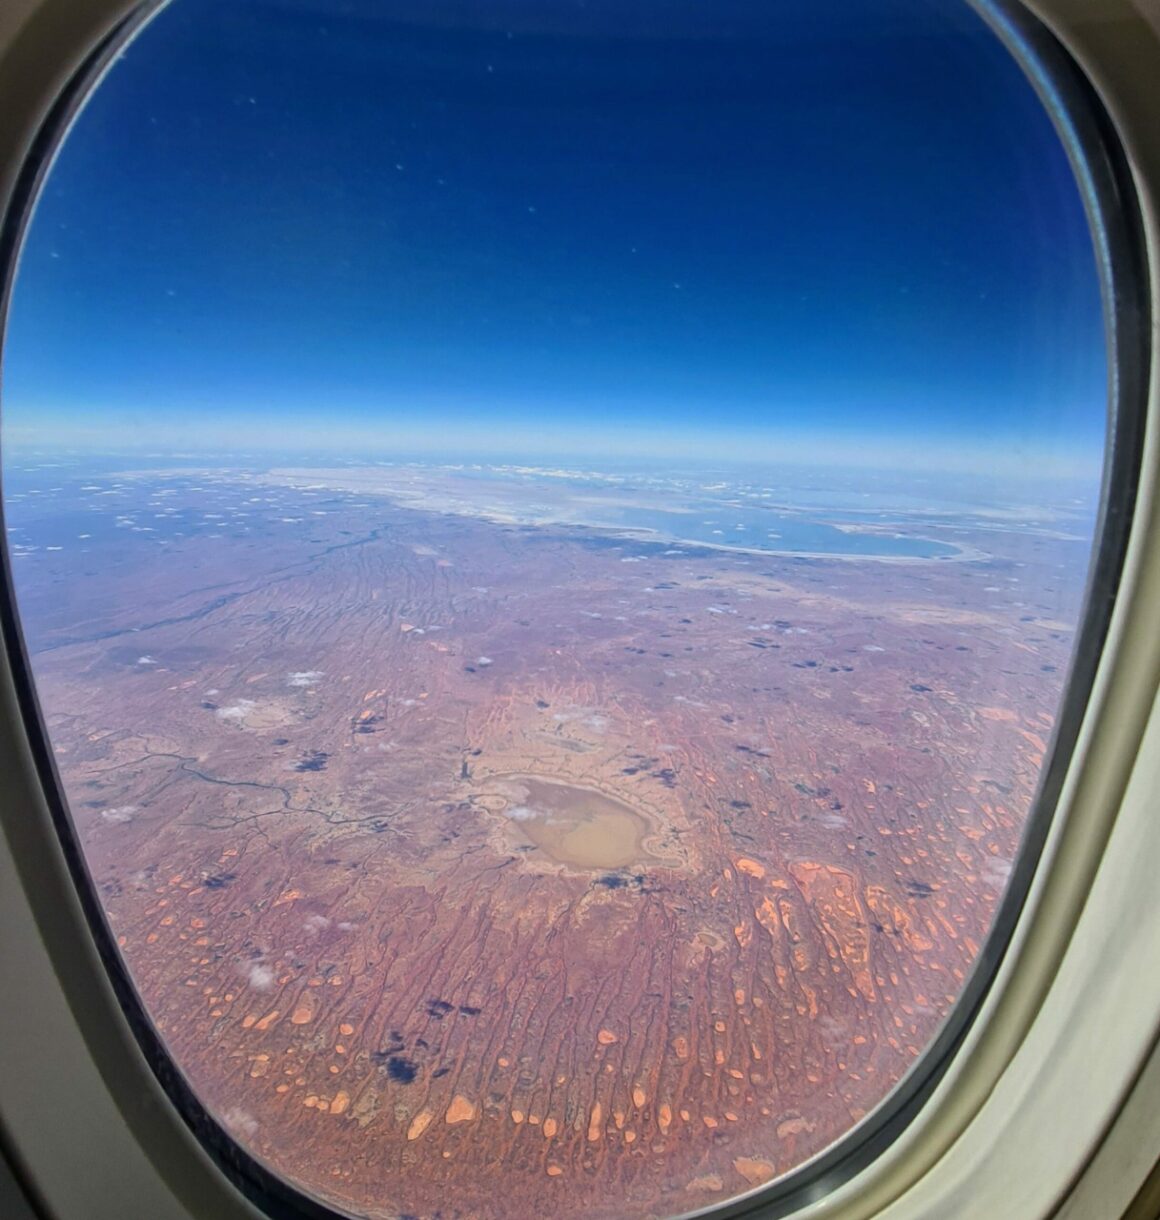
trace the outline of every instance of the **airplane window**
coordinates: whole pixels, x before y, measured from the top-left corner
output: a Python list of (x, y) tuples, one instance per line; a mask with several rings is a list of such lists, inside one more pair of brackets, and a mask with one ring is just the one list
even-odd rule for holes
[(353, 1216), (642, 1217), (693, 1212), (783, 1183), (876, 1122), (928, 1062), (998, 942), (1068, 698), (1101, 506), (1110, 370), (1100, 276), (1082, 195), (1064, 143), (1025, 69), (974, 8), (921, 0), (780, 7), (743, 0), (460, 5), (443, 0), (175, 0), (126, 44), (69, 128), (45, 177), (20, 256), (4, 346), (3, 500), (9, 561), (44, 727), (105, 927), (200, 1128), (263, 1186)]

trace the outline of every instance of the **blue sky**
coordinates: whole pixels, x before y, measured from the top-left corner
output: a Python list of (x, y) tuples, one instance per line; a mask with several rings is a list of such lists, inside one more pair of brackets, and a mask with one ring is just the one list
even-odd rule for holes
[(834, 0), (826, 5), (640, 0), (502, 0), (498, 3), (175, 0), (131, 45), (81, 114), (48, 179), (23, 254), (4, 355), (4, 427), (13, 442), (313, 446), (326, 449), (544, 454), (618, 452), (835, 458), (1058, 464), (1099, 457), (1107, 375), (1096, 269), (1079, 192), (1049, 118), (1014, 60), (968, 8), (942, 0)]

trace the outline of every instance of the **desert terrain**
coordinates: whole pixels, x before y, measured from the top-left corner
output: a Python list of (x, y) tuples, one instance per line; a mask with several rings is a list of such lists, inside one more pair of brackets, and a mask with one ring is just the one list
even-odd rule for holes
[(307, 1192), (360, 1217), (670, 1216), (759, 1187), (825, 1149), (875, 1107), (914, 1064), (955, 1002), (992, 924), (1050, 744), (1078, 614), (1089, 545), (1078, 531), (1002, 518), (911, 530), (942, 541), (952, 560), (770, 553), (687, 544), (550, 519), (479, 513), (368, 492), (366, 483), (265, 472), (82, 473), (29, 468), (9, 510), (16, 579), (46, 723), (86, 858), (118, 945), (165, 1044), (206, 1105), (249, 1151)]

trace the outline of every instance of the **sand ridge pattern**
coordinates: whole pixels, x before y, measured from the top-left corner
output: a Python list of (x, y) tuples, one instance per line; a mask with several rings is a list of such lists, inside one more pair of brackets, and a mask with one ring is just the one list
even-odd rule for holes
[(116, 940), (164, 1040), (199, 1094), (246, 1148), (307, 1191), (362, 1216), (663, 1216), (752, 1189), (821, 1150), (866, 1114), (913, 1064), (957, 998), (994, 916), (1050, 739), (1079, 593), (1033, 595), (1079, 566), (1079, 543), (1017, 531), (966, 537), (988, 560), (883, 566), (676, 548), (366, 502), (349, 492), (258, 487), (239, 478), (124, 482), (122, 495), (146, 503), (162, 484), (200, 512), (228, 514), (260, 492), (264, 502), (231, 527), (166, 539), (121, 533), (102, 544), (72, 605), (62, 605), (51, 579), (69, 556), (34, 554), (18, 575), (41, 696), (75, 819)]

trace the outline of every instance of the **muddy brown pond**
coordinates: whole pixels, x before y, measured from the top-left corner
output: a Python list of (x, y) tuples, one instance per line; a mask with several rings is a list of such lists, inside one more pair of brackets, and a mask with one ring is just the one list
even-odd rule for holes
[(616, 868), (652, 858), (643, 846), (643, 839), (650, 829), (649, 821), (629, 806), (600, 792), (566, 783), (521, 776), (507, 776), (489, 787), (503, 799), (502, 814), (518, 832), (556, 862), (573, 868), (590, 869)]

